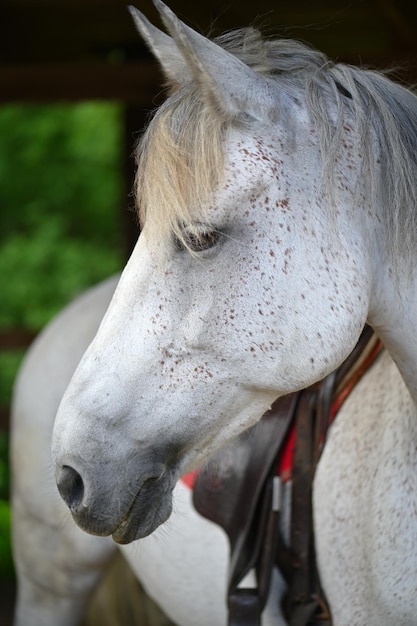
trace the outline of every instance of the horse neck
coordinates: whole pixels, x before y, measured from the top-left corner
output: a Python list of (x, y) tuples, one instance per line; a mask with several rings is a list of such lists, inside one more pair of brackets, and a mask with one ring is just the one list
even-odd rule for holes
[(392, 271), (392, 268), (382, 264), (377, 272), (378, 277), (374, 285), (374, 296), (371, 300), (371, 309), (368, 321), (383, 342), (397, 366), (403, 379), (407, 386), (417, 409), (417, 269), (410, 272), (404, 272), (401, 276), (399, 271)]

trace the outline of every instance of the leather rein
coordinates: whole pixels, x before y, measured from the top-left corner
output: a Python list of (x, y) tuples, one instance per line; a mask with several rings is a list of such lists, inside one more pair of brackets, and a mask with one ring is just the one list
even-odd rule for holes
[[(260, 626), (262, 612), (268, 599), (273, 568), (279, 569), (288, 587), (281, 608), (289, 626), (331, 626), (331, 616), (320, 584), (315, 557), (312, 506), (312, 490), (315, 472), (324, 446), (328, 429), (347, 397), (381, 351), (382, 344), (367, 326), (352, 353), (340, 367), (320, 382), (304, 390), (278, 399), (259, 422), (211, 458), (198, 473), (193, 491), (194, 504), (199, 513), (221, 526), (227, 533), (230, 544), (230, 562), (227, 599), (229, 616), (228, 626)], [(289, 539), (284, 540), (281, 531), (281, 482), (288, 479), (288, 468), (281, 469), (283, 452), (288, 455), (289, 448), (291, 459), (291, 516)], [(241, 582), (251, 569), (256, 571), (257, 586), (253, 588), (242, 587)]]

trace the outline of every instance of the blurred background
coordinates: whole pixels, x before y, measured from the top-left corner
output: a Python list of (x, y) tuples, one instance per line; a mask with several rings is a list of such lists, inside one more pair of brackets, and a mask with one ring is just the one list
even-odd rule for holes
[[(14, 577), (10, 546), (8, 447), (9, 409), (13, 380), (25, 350), (35, 335), (67, 301), (89, 286), (122, 268), (138, 235), (131, 190), (134, 171), (133, 149), (151, 111), (163, 99), (159, 69), (135, 32), (123, 0), (2, 0), (0, 6), (0, 467), (0, 581), (13, 595)], [(216, 34), (232, 28), (254, 23), (266, 33), (298, 38), (326, 52), (334, 60), (380, 68), (394, 67), (395, 78), (409, 84), (417, 83), (417, 4), (404, 0), (359, 0), (332, 2), (328, 0), (257, 0), (204, 1), (171, 0), (170, 5), (179, 16), (204, 33)], [(158, 25), (159, 21), (150, 0), (136, 0), (135, 5)]]

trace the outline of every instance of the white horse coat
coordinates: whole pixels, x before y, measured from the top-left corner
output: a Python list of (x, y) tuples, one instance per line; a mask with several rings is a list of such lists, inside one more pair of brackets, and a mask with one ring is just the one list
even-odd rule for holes
[[(224, 41), (228, 51), (184, 26), (160, 0), (155, 0), (170, 37), (152, 26), (139, 12), (134, 12), (136, 23), (170, 79), (173, 93), (155, 115), (141, 144), (138, 178), (138, 192), (143, 230), (96, 336), (81, 361), (63, 397), (54, 426), (52, 448), (57, 486), (76, 523), (84, 530), (126, 544), (150, 535), (171, 516), (179, 477), (259, 419), (275, 398), (310, 385), (334, 370), (351, 352), (366, 321), (372, 326), (389, 350), (350, 398), (334, 428), (316, 479), (314, 502), (319, 567), (336, 626), (415, 625), (416, 493), (414, 488), (415, 404), (417, 398), (416, 269), (417, 197), (417, 99), (379, 74), (329, 63), (324, 56), (292, 42), (263, 42), (254, 31), (242, 32)], [(372, 396), (376, 403), (364, 409), (359, 394)]]

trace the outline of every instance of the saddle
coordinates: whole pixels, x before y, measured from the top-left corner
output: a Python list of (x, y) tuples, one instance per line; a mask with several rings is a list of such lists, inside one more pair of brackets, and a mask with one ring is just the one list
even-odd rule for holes
[[(370, 328), (366, 326), (354, 351), (338, 369), (320, 382), (304, 390), (278, 399), (258, 423), (210, 458), (198, 473), (193, 492), (194, 506), (200, 514), (221, 526), (227, 534), (230, 544), (230, 561), (227, 596), (229, 618), (228, 626), (260, 626), (262, 612), (268, 598), (273, 567), (279, 569), (287, 585), (281, 608), (289, 626), (331, 626), (331, 617), (319, 578), (315, 558), (312, 507), (312, 489), (315, 471), (323, 448), (328, 428), (345, 399), (383, 347)], [(294, 442), (292, 466), (290, 541), (284, 539), (281, 532), (281, 480), (277, 473), (277, 466), (290, 437)], [(242, 587), (242, 581), (251, 570), (255, 570), (257, 585), (253, 588)]]

